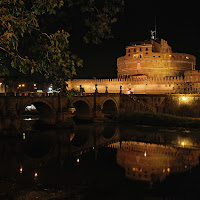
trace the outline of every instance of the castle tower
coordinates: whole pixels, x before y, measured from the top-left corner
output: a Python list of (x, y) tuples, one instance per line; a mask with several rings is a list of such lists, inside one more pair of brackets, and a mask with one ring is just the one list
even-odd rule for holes
[[(158, 40), (158, 39), (153, 38), (149, 41), (145, 41), (137, 43), (133, 43), (129, 46), (126, 47), (126, 55), (118, 58), (117, 61), (118, 77), (128, 77), (138, 75), (143, 75), (149, 77), (155, 77), (176, 76), (182, 76), (186, 70), (195, 70), (196, 61), (196, 57), (192, 55), (183, 53), (176, 53), (172, 52), (172, 48), (168, 45), (166, 40), (162, 39)], [(152, 37), (156, 37), (154, 33), (152, 33)]]

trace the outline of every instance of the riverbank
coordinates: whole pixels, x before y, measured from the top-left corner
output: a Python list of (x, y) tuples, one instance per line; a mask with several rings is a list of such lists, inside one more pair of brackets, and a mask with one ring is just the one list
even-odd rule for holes
[(143, 125), (158, 126), (177, 127), (185, 127), (196, 128), (200, 128), (200, 118), (196, 118), (186, 117), (177, 116), (166, 114), (157, 113), (139, 112), (128, 112), (124, 113), (121, 113), (120, 115), (113, 117), (113, 120), (117, 122), (118, 123), (126, 123), (134, 125)]

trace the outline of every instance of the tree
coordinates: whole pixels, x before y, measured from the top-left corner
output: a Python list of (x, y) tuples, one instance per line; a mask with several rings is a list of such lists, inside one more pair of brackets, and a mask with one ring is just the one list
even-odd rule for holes
[[(107, 0), (103, 1), (87, 0), (35, 0), (26, 1), (20, 0), (0, 0), (0, 24), (1, 22), (0, 31), (0, 75), (8, 75), (11, 70), (10, 66), (15, 69), (24, 74), (42, 73), (47, 79), (53, 80), (62, 87), (63, 87), (66, 80), (67, 80), (77, 74), (75, 68), (83, 65), (82, 60), (76, 55), (71, 52), (69, 41), (69, 32), (71, 29), (73, 21), (73, 12), (78, 10), (85, 28), (84, 29), (83, 38), (86, 43), (92, 42), (98, 44), (105, 38), (109, 38), (112, 36), (111, 31), (111, 25), (117, 21), (116, 15), (120, 12), (124, 0)], [(64, 13), (67, 20), (64, 28), (60, 29), (53, 33), (46, 28), (46, 24), (43, 23), (45, 18), (48, 19), (49, 17), (54, 19), (61, 14), (59, 13)]]

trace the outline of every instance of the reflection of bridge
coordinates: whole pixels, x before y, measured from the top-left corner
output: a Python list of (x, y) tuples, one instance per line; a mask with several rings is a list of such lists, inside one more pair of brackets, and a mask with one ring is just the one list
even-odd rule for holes
[[(183, 96), (179, 94), (175, 95), (138, 95), (108, 94), (101, 94), (97, 93), (91, 94), (85, 94), (82, 96), (73, 96), (70, 100), (65, 96), (61, 96), (58, 94), (53, 95), (42, 93), (44, 94), (30, 93), (21, 93), (23, 94), (11, 95), (5, 94), (2, 96), (0, 96), (0, 129), (6, 129), (10, 127), (20, 128), (20, 122), (22, 121), (24, 113), (26, 106), (33, 104), (39, 112), (39, 116), (40, 120), (46, 123), (54, 124), (60, 121), (65, 121), (69, 116), (69, 108), (74, 106), (76, 110), (75, 114), (79, 117), (84, 117), (88, 118), (97, 117), (102, 117), (108, 114), (115, 114), (120, 112), (133, 111), (138, 110), (136, 111), (160, 112), (173, 113), (178, 114), (176, 113), (187, 111), (186, 114), (189, 114), (193, 116), (199, 116), (199, 99), (200, 99), (199, 95), (193, 95), (188, 94)], [(182, 108), (183, 106), (187, 107), (187, 110)]]
[(7, 162), (7, 158), (11, 159), (12, 164), (7, 167), (12, 167), (10, 168), (16, 167), (15, 172), (18, 167), (20, 162), (23, 167), (27, 164), (30, 168), (30, 166), (37, 168), (46, 165), (49, 160), (55, 160), (58, 164), (62, 166), (66, 160), (70, 158), (79, 157), (79, 158), (86, 153), (94, 151), (97, 156), (99, 148), (120, 140), (120, 134), (118, 128), (109, 125), (107, 126), (92, 126), (82, 125), (78, 126), (74, 133), (64, 130), (59, 130), (59, 133), (55, 131), (41, 132), (36, 132), (26, 133), (26, 136), (24, 140), (16, 140), (16, 139), (12, 142), (7, 142), (11, 140), (0, 140), (0, 160), (1, 164), (0, 169), (0, 176), (5, 172), (2, 168), (4, 161)]

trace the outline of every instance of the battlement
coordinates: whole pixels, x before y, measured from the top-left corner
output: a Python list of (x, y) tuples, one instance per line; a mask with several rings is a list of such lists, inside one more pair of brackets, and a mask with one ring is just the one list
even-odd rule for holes
[[(149, 78), (145, 77), (141, 77), (137, 78), (137, 77), (132, 76), (130, 77), (126, 77), (110, 79), (75, 79), (68, 81), (68, 83), (73, 84), (81, 84), (79, 85), (86, 84), (107, 84), (107, 85), (115, 83), (144, 83), (142, 82), (151, 83), (171, 83), (182, 83), (187, 81), (187, 77), (185, 76), (175, 77), (177, 76), (163, 77), (151, 77)], [(198, 75), (200, 76), (200, 70)]]

